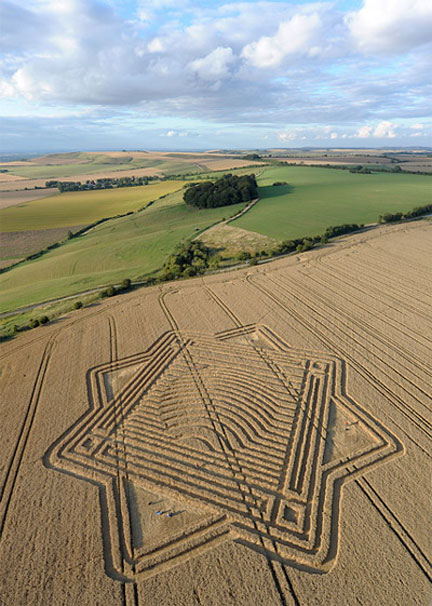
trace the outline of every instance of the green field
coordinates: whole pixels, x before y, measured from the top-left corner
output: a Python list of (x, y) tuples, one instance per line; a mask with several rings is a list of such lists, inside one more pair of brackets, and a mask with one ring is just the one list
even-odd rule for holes
[[(432, 177), (416, 175), (376, 173), (372, 174), (352, 174), (347, 171), (292, 166), (267, 169), (258, 179), (260, 200), (250, 211), (230, 225), (257, 232), (281, 240), (310, 236), (323, 233), (326, 227), (345, 223), (372, 223), (377, 221), (380, 214), (399, 211), (406, 211), (432, 202)], [(290, 185), (274, 187), (270, 185), (278, 181), (286, 181)]]
[[(0, 311), (6, 311), (121, 281), (126, 276), (134, 280), (154, 274), (160, 268), (177, 243), (225, 217), (234, 215), (243, 205), (201, 210), (189, 208), (183, 202), (183, 181), (167, 181), (141, 187), (67, 193), (0, 210), (1, 231), (33, 230), (87, 224), (100, 218), (123, 213), (143, 207), (160, 196), (168, 194), (143, 211), (103, 223), (84, 235), (72, 239), (38, 259), (22, 264), (0, 276), (1, 303)], [(426, 176), (381, 173), (369, 175), (350, 173), (346, 171), (301, 167), (271, 167), (257, 170), (261, 199), (249, 212), (231, 224), (279, 240), (312, 236), (323, 233), (326, 227), (345, 223), (375, 223), (379, 215), (387, 212), (404, 211), (432, 202), (432, 179)], [(286, 181), (289, 185), (276, 187), (271, 185), (274, 181)]]
[(219, 208), (202, 211), (186, 207), (182, 199), (183, 191), (178, 191), (157, 202), (142, 212), (104, 223), (94, 228), (87, 234), (73, 239), (36, 260), (26, 263), (0, 275), (0, 289), (2, 293), (0, 311), (7, 311), (39, 302), (76, 293), (102, 285), (117, 282), (126, 277), (134, 279), (151, 274), (160, 268), (177, 243), (186, 238), (194, 235), (197, 228), (201, 229), (240, 210), (245, 204), (234, 205), (228, 208)]
[(183, 187), (183, 181), (161, 181), (144, 186), (91, 191), (68, 192), (29, 202), (23, 203), (0, 210), (0, 232), (13, 232), (29, 230), (38, 230), (90, 224), (102, 218), (137, 210), (145, 206), (150, 202)]

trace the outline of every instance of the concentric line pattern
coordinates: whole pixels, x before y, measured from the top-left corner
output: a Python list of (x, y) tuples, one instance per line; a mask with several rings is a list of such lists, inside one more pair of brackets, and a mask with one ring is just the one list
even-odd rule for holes
[[(338, 504), (342, 482), (401, 450), (400, 444), (381, 425), (370, 418), (345, 394), (343, 362), (336, 357), (292, 349), (266, 327), (250, 325), (210, 336), (172, 331), (163, 335), (148, 352), (90, 370), (91, 390), (95, 408), (55, 444), (49, 455), (50, 463), (57, 468), (98, 484), (101, 489), (102, 516), (109, 536), (105, 538), (106, 570), (114, 578), (131, 580), (159, 572), (228, 539), (234, 539), (271, 557), (306, 569), (326, 572), (334, 562), (337, 551)], [(127, 486), (130, 482), (155, 494), (168, 496), (189, 507), (200, 509), (203, 515), (188, 527), (164, 537), (152, 537), (137, 549), (133, 544), (133, 524)], [(330, 424), (335, 408), (348, 415), (364, 438), (351, 452), (339, 454), (331, 448), (335, 428)], [(130, 380), (109, 401), (105, 387), (107, 375), (133, 368)]]

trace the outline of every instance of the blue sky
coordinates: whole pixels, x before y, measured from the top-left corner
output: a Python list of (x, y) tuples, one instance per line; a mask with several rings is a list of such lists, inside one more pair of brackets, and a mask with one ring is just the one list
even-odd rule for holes
[(1, 152), (109, 149), (210, 149), (324, 146), (331, 147), (432, 146), (432, 0), (341, 0), (318, 2), (287, 0), (229, 2), (202, 0), (18, 0), (3, 0), (0, 6), (2, 29), (0, 45), (0, 72)]

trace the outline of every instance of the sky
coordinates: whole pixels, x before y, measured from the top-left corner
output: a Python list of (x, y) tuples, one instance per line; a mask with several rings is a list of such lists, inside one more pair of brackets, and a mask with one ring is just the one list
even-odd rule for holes
[(128, 149), (246, 149), (316, 147), (432, 147), (432, 0), (336, 0), (329, 2), (290, 0), (228, 2), (215, 0), (3, 0), (0, 4), (0, 152)]

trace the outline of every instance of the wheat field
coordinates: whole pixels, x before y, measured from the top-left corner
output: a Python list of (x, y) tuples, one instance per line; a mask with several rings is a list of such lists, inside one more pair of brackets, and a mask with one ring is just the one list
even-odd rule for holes
[(74, 313), (2, 345), (0, 382), (2, 428), (0, 482), (0, 605), (82, 605), (157, 606), (264, 605), (303, 606), (358, 604), (365, 606), (427, 605), (430, 594), (431, 546), (427, 531), (430, 518), (432, 323), (432, 224), (428, 219), (374, 229), (335, 241), (329, 246), (250, 268), (142, 289)]

